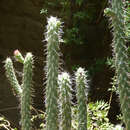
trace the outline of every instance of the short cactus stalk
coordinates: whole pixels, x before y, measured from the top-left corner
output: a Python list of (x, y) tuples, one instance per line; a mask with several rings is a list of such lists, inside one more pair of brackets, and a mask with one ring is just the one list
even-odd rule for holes
[(48, 22), (46, 35), (47, 47), (47, 57), (46, 76), (47, 80), (46, 87), (46, 115), (47, 113), (46, 120), (46, 130), (58, 130), (58, 104), (57, 99), (58, 101), (58, 95), (57, 91), (58, 87), (58, 78), (59, 60), (59, 53), (58, 55), (59, 49), (59, 44), (61, 40), (61, 22), (55, 17), (50, 17), (49, 19), (48, 17)]
[(31, 53), (27, 53), (27, 54), (24, 61), (23, 76), (23, 81), (22, 88), (23, 90), (21, 98), (21, 121), (22, 129), (20, 130), (31, 130), (31, 112), (30, 114), (31, 109), (30, 111), (31, 105), (31, 91), (32, 83), (33, 67), (33, 57)]
[(109, 13), (110, 18), (111, 18), (113, 30), (113, 48), (114, 54), (115, 64), (117, 79), (118, 86), (119, 92), (119, 96), (120, 100), (121, 108), (123, 114), (123, 118), (126, 125), (126, 130), (130, 130), (130, 85), (129, 81), (130, 81), (128, 74), (130, 72), (129, 70), (128, 61), (127, 48), (125, 42), (125, 34), (124, 29), (125, 31), (124, 13), (124, 9), (123, 0), (112, 0), (112, 9), (108, 9), (104, 11), (108, 14)]
[(5, 62), (6, 75), (8, 79), (9, 80), (11, 85), (16, 93), (16, 95), (21, 96), (22, 92), (22, 89), (16, 77), (15, 71), (14, 70), (13, 63), (11, 59), (12, 58), (7, 58)]
[(87, 99), (87, 92), (86, 94), (87, 84), (86, 73), (83, 68), (80, 67), (80, 69), (79, 67), (75, 74), (76, 80), (76, 87), (77, 93), (76, 97), (77, 96), (78, 112), (78, 122), (79, 120), (78, 125), (78, 130), (87, 130), (87, 103), (86, 105), (87, 101), (86, 103)]
[(71, 90), (72, 90), (71, 85), (70, 77), (68, 73), (67, 72), (63, 72), (62, 74), (58, 76), (59, 85), (60, 89), (60, 102), (59, 100), (60, 104), (60, 108), (61, 120), (60, 118), (61, 124), (61, 130), (71, 130), (71, 101), (72, 97)]

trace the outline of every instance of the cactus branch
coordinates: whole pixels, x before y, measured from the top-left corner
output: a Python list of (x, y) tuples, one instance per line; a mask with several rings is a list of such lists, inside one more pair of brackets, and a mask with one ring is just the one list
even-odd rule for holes
[(31, 115), (30, 111), (31, 105), (31, 93), (32, 79), (32, 75), (33, 71), (32, 73), (33, 65), (33, 58), (31, 53), (27, 53), (27, 54), (24, 61), (23, 76), (23, 82), (22, 86), (23, 90), (21, 98), (21, 116), (22, 130), (31, 130)]
[(64, 130), (71, 130), (71, 97), (72, 99), (71, 90), (72, 90), (71, 85), (70, 77), (68, 73), (64, 72), (62, 74), (58, 76), (59, 85), (60, 89), (60, 104), (61, 120), (61, 129)]
[(87, 107), (86, 103), (87, 99), (87, 92), (86, 94), (87, 83), (86, 74), (83, 68), (80, 67), (75, 74), (76, 78), (76, 84), (77, 94), (78, 110), (78, 122), (79, 120), (78, 126), (78, 130), (87, 130)]
[(58, 105), (57, 101), (58, 97), (57, 91), (58, 85), (58, 78), (59, 60), (59, 54), (58, 56), (59, 48), (59, 44), (61, 40), (61, 23), (58, 19), (54, 17), (50, 17), (48, 20), (47, 30), (46, 35), (47, 47), (47, 65), (46, 76), (47, 80), (46, 91), (46, 115), (47, 113), (46, 122), (46, 130), (58, 130)]
[[(124, 7), (123, 0), (112, 0), (112, 9), (111, 9), (113, 13), (109, 14), (111, 15), (109, 15), (112, 22), (113, 32), (113, 45), (112, 43), (113, 48), (115, 63), (116, 73), (117, 77), (117, 81), (119, 92), (119, 96), (121, 105), (121, 109), (123, 114), (124, 121), (126, 125), (126, 129), (129, 130), (130, 130), (130, 86), (129, 82), (130, 80), (128, 75), (129, 71), (128, 61), (127, 48), (125, 42), (125, 38), (126, 38), (125, 34), (124, 30), (125, 31), (124, 13)], [(113, 15), (111, 14), (114, 14), (114, 18), (113, 19)]]
[(10, 83), (18, 96), (20, 97), (22, 92), (22, 89), (18, 82), (17, 77), (16, 79), (16, 75), (14, 69), (12, 60), (9, 58), (7, 58), (5, 62), (6, 75), (8, 79), (10, 82)]

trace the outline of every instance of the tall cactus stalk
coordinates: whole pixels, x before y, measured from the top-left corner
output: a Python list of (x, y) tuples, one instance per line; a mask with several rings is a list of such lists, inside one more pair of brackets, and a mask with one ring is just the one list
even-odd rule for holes
[(46, 76), (47, 80), (46, 89), (46, 115), (47, 113), (46, 120), (46, 130), (58, 130), (58, 102), (57, 104), (58, 95), (57, 91), (58, 85), (58, 78), (59, 60), (59, 53), (58, 55), (59, 49), (59, 45), (61, 38), (61, 22), (55, 17), (50, 17), (48, 20), (47, 30), (46, 34), (47, 48), (47, 61)]
[(83, 68), (80, 67), (75, 74), (76, 78), (76, 86), (77, 94), (78, 110), (78, 122), (79, 120), (78, 125), (78, 130), (87, 130), (87, 103), (86, 105), (87, 97), (87, 91), (86, 93), (87, 83), (86, 74)]
[(61, 129), (64, 130), (71, 130), (71, 101), (72, 97), (71, 92), (72, 88), (71, 87), (71, 83), (69, 74), (65, 72), (62, 73), (62, 74), (58, 76), (59, 85), (60, 89), (60, 102), (59, 100), (60, 104), (61, 120)]
[(17, 49), (14, 53), (15, 57), (18, 62), (23, 63), (24, 67), (23, 68), (23, 78), (22, 85), (19, 84), (17, 79), (15, 73), (13, 66), (12, 60), (9, 58), (6, 59), (5, 64), (6, 73), (7, 77), (9, 80), (12, 86), (16, 92), (16, 94), (20, 97), (21, 105), (21, 122), (20, 120), (21, 126), (21, 130), (31, 130), (31, 117), (30, 113), (31, 99), (31, 94), (32, 78), (33, 61), (33, 57), (31, 53), (27, 53), (26, 58), (25, 56), (25, 60), (19, 51)]
[(126, 125), (126, 129), (129, 130), (130, 130), (130, 84), (129, 82), (130, 80), (128, 75), (129, 71), (128, 63), (127, 48), (125, 42), (125, 36), (124, 29), (125, 31), (124, 13), (124, 9), (123, 0), (112, 0), (112, 9), (106, 9), (105, 12), (107, 14), (111, 17), (113, 30), (113, 49), (114, 53), (115, 65), (117, 77), (117, 81), (119, 89), (119, 96), (121, 105), (121, 109), (123, 114), (123, 118)]
[(24, 61), (23, 76), (23, 81), (22, 88), (23, 90), (21, 98), (21, 116), (22, 130), (31, 130), (31, 112), (30, 114), (31, 109), (30, 111), (31, 105), (31, 91), (32, 81), (32, 77), (33, 71), (32, 73), (33, 67), (33, 58), (31, 53), (27, 53), (27, 54)]

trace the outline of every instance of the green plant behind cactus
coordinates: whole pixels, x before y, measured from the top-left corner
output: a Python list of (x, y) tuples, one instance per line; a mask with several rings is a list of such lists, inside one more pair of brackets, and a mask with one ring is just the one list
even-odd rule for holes
[(87, 84), (86, 74), (83, 68), (80, 67), (75, 74), (76, 78), (76, 84), (77, 94), (78, 110), (78, 119), (79, 123), (78, 126), (78, 130), (87, 130), (87, 103), (86, 105), (87, 98), (87, 94), (86, 90)]
[(58, 76), (58, 80), (60, 89), (59, 96), (60, 94), (60, 101), (59, 99), (60, 104), (61, 120), (60, 119), (61, 123), (61, 129), (64, 130), (71, 130), (71, 101), (72, 97), (71, 92), (72, 88), (71, 87), (71, 83), (69, 74), (65, 72), (62, 73), (62, 74)]
[(58, 130), (58, 102), (57, 104), (58, 97), (57, 93), (58, 83), (58, 78), (59, 60), (59, 44), (61, 40), (61, 22), (55, 17), (52, 17), (48, 18), (47, 30), (46, 34), (47, 48), (47, 60), (46, 76), (47, 80), (46, 87), (46, 115), (47, 113), (46, 120), (46, 129), (49, 130)]

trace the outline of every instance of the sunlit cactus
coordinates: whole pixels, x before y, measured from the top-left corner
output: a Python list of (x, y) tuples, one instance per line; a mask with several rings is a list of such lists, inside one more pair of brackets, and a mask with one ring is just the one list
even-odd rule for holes
[(19, 96), (21, 104), (21, 120), (20, 122), (21, 126), (21, 130), (31, 130), (31, 115), (30, 111), (31, 105), (31, 95), (32, 79), (32, 75), (33, 71), (32, 73), (33, 67), (33, 57), (31, 53), (27, 53), (26, 58), (25, 56), (25, 60), (23, 57), (21, 53), (17, 50), (14, 53), (14, 55), (15, 57), (18, 62), (23, 63), (24, 67), (23, 68), (23, 76), (22, 85), (20, 85), (16, 77), (11, 58), (7, 58), (5, 62), (6, 75), (10, 82), (17, 95)]
[(75, 74), (76, 82), (76, 91), (77, 89), (76, 93), (77, 91), (76, 97), (77, 95), (78, 112), (78, 130), (87, 130), (87, 94), (88, 92), (86, 91), (88, 88), (87, 84), (86, 73), (84, 69), (80, 67), (80, 69), (79, 67)]
[(58, 79), (59, 61), (59, 46), (61, 39), (61, 35), (62, 31), (61, 28), (61, 24), (60, 20), (55, 17), (52, 17), (48, 18), (47, 30), (45, 39), (47, 42), (47, 56), (46, 63), (47, 61), (46, 72), (46, 76), (47, 80), (46, 85), (46, 130), (58, 130), (58, 104), (57, 99), (58, 101), (58, 95), (57, 91), (58, 87)]
[(71, 114), (71, 101), (72, 97), (71, 90), (72, 90), (71, 85), (70, 77), (68, 73), (67, 72), (63, 72), (62, 74), (58, 76), (59, 90), (60, 88), (59, 93), (60, 97), (59, 97), (60, 99), (59, 100), (61, 116), (60, 120), (61, 122), (61, 129), (64, 130), (71, 130), (71, 117), (72, 119)]
[(11, 59), (12, 58), (7, 58), (5, 62), (6, 75), (8, 79), (9, 80), (11, 85), (18, 96), (21, 96), (22, 92), (22, 89), (18, 81), (14, 70), (13, 63)]
[(31, 53), (27, 53), (27, 54), (24, 61), (23, 76), (22, 88), (23, 90), (21, 98), (21, 120), (22, 130), (29, 130), (33, 129), (31, 127), (31, 112), (30, 114), (32, 102), (31, 97), (32, 82), (33, 68), (33, 57)]
[(114, 55), (115, 63), (116, 72), (117, 78), (117, 82), (119, 90), (119, 96), (120, 100), (121, 108), (123, 114), (123, 118), (126, 125), (126, 129), (129, 130), (130, 130), (130, 82), (129, 84), (130, 79), (128, 75), (130, 69), (128, 65), (127, 46), (126, 48), (125, 38), (126, 38), (125, 34), (124, 30), (125, 31), (124, 10), (124, 5), (123, 0), (112, 0), (111, 5), (112, 3), (112, 8), (108, 10), (108, 9), (105, 11), (106, 15), (109, 14), (110, 19), (112, 23), (113, 31), (113, 43), (112, 43)]

